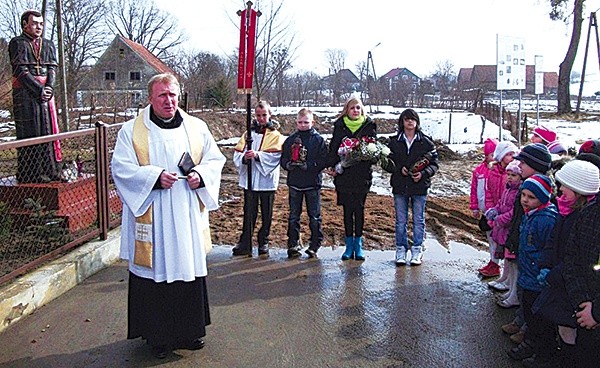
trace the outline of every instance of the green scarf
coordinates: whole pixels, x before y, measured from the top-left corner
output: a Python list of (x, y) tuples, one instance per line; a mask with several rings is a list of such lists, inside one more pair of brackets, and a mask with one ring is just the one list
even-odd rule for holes
[(347, 116), (343, 116), (343, 120), (345, 124), (349, 129), (352, 133), (354, 133), (362, 126), (366, 119), (364, 115), (362, 115), (356, 120), (352, 120)]

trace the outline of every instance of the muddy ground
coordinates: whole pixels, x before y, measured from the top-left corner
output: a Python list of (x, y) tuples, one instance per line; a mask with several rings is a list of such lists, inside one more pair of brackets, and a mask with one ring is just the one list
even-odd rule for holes
[[(476, 221), (471, 217), (469, 207), (469, 198), (465, 191), (469, 184), (472, 169), (483, 157), (477, 154), (458, 155), (439, 143), (438, 149), (440, 153), (440, 172), (433, 178), (431, 192), (428, 198), (426, 214), (426, 224), (428, 236), (434, 236), (442, 245), (447, 246), (450, 241), (457, 241), (479, 248), (485, 247), (485, 239), (477, 227)], [(234, 244), (238, 242), (243, 220), (243, 192), (238, 185), (238, 176), (231, 160), (233, 147), (221, 148), (228, 159), (223, 174), (221, 193), (222, 203), (221, 208), (211, 214), (211, 226), (214, 243), (222, 244)], [(365, 249), (395, 249), (394, 233), (395, 224), (393, 198), (389, 195), (380, 195), (371, 192), (367, 197), (364, 236)], [(330, 187), (322, 190), (322, 211), (324, 240), (322, 245), (326, 247), (337, 246), (343, 243), (344, 234), (343, 229), (342, 208), (336, 204), (335, 191)], [(271, 245), (277, 247), (287, 247), (287, 234), (288, 198), (284, 170), (282, 170), (281, 184), (276, 195), (271, 233)], [(201, 114), (201, 118), (208, 122), (216, 139), (238, 136), (244, 131), (245, 117), (238, 115)], [(275, 116), (281, 122), (283, 134), (289, 134), (294, 128), (293, 117)], [(385, 133), (394, 131), (396, 122), (377, 119), (378, 132)], [(389, 187), (389, 175), (377, 167), (378, 179), (374, 182), (383, 187)], [(307, 240), (310, 236), (306, 214), (303, 213), (301, 238)], [(327, 121), (319, 121), (315, 127), (322, 133), (331, 133), (331, 124)], [(327, 177), (326, 185), (331, 183)], [(259, 219), (256, 229), (261, 224)]]

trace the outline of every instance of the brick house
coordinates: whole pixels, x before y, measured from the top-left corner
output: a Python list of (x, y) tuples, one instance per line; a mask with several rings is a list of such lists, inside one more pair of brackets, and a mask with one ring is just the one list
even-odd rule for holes
[(389, 88), (390, 92), (393, 88), (395, 84), (408, 84), (412, 86), (412, 90), (415, 91), (421, 82), (421, 78), (406, 68), (394, 68), (383, 75), (379, 80), (386, 83), (384, 84)]
[(360, 81), (353, 72), (349, 69), (340, 69), (337, 73), (329, 75), (321, 79), (322, 86), (326, 89), (335, 90), (341, 93), (350, 93), (360, 91), (362, 91), (362, 87)]
[[(475, 65), (471, 68), (461, 68), (458, 75), (457, 84), (459, 90), (480, 89), (485, 92), (490, 91), (496, 91), (497, 82), (496, 77), (496, 65)], [(556, 94), (558, 86), (558, 74), (555, 72), (544, 72), (544, 95)], [(534, 94), (535, 88), (535, 65), (526, 65), (526, 88), (523, 93), (528, 94)]]
[(76, 101), (78, 106), (117, 106), (136, 107), (140, 104), (145, 104), (148, 98), (147, 83), (152, 76), (162, 73), (176, 73), (142, 45), (117, 35), (96, 63), (89, 71), (80, 84), (76, 92)]

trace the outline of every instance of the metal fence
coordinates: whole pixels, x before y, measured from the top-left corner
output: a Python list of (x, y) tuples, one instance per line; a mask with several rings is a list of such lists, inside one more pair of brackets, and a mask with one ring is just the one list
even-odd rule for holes
[[(99, 123), (93, 128), (35, 138), (19, 140), (0, 144), (0, 284), (13, 279), (69, 250), (97, 237), (106, 240), (109, 229), (119, 226), (122, 206), (110, 174), (110, 161), (120, 124), (109, 125)], [(49, 161), (47, 155), (58, 142), (62, 153), (62, 162)], [(55, 170), (47, 170), (49, 165), (55, 165)]]

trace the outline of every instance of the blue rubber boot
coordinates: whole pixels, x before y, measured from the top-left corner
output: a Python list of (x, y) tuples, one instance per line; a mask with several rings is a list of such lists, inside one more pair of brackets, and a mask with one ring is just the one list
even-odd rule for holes
[(355, 237), (354, 240), (354, 249), (355, 255), (354, 259), (358, 261), (364, 261), (365, 257), (362, 249), (362, 245), (363, 241), (362, 237)]
[(349, 260), (353, 258), (354, 252), (354, 237), (348, 235), (345, 239), (345, 248), (346, 248), (341, 258), (343, 260)]

